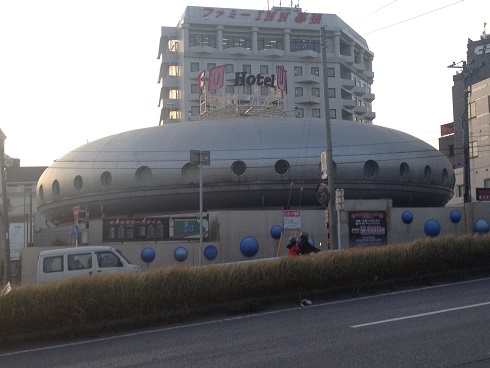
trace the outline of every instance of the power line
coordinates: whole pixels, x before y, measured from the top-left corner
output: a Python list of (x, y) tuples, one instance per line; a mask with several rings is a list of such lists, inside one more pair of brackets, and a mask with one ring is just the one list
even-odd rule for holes
[(435, 12), (446, 8), (452, 6), (456, 4), (464, 1), (465, 0), (460, 0), (441, 7), (415, 16), (398, 22), (378, 29), (370, 32), (365, 33), (365, 35), (367, 35), (383, 30), (390, 28), (395, 26), (421, 17)]

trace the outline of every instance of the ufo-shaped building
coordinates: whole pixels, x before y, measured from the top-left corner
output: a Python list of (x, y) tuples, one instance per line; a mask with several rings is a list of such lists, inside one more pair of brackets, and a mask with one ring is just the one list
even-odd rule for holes
[[(326, 124), (319, 119), (301, 121), (285, 117), (251, 117), (243, 118), (210, 120), (163, 125), (124, 132), (94, 141), (75, 149), (56, 161), (44, 171), (37, 184), (37, 198), (40, 212), (56, 225), (73, 222), (73, 206), (90, 207), (90, 217), (170, 214), (191, 212), (199, 209), (199, 179), (201, 170), (203, 197), (203, 207), (206, 211), (230, 209), (318, 208), (317, 187), (323, 181), (320, 168), (321, 152), (326, 150)], [(453, 169), (448, 159), (432, 146), (408, 134), (392, 129), (363, 123), (331, 121), (335, 186), (344, 189), (345, 199), (391, 199), (394, 207), (442, 207), (452, 198), (455, 181)], [(191, 151), (209, 151), (209, 161), (202, 165), (192, 161)]]

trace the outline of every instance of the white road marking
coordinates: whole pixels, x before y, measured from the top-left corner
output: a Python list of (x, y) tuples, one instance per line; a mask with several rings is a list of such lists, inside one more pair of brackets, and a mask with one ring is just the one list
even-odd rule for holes
[(424, 317), (437, 314), (446, 313), (454, 311), (490, 305), (490, 302), (485, 302), (481, 303), (446, 309), (430, 312), (412, 315), (401, 317), (383, 320), (377, 321), (356, 325), (350, 326), (352, 328), (358, 328), (370, 326), (380, 324), (393, 322), (410, 319)]

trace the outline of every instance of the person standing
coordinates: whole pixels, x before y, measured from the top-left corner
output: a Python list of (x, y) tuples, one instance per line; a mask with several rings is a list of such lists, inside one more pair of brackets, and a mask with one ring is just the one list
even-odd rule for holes
[(289, 238), (289, 242), (287, 246), (288, 252), (288, 256), (296, 256), (300, 254), (300, 249), (297, 243), (296, 237), (292, 236)]
[(309, 243), (309, 237), (307, 232), (301, 232), (300, 235), (300, 239), (298, 243), (298, 246), (300, 250), (300, 255), (304, 255), (312, 253), (316, 253), (320, 251), (320, 249), (316, 248), (316, 247)]

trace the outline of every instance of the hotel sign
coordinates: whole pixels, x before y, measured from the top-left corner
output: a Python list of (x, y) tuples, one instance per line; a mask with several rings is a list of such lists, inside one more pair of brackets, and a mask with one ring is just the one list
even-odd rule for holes
[[(276, 67), (277, 77), (273, 74), (270, 76), (265, 76), (261, 74), (254, 75), (243, 72), (236, 72), (235, 75), (234, 86), (252, 86), (250, 85), (264, 86), (274, 88), (276, 87), (283, 92), (287, 94), (287, 73), (283, 66)], [(225, 65), (217, 66), (209, 70), (208, 83), (208, 91), (215, 91), (223, 87), (225, 76)], [(198, 91), (199, 97), (204, 93), (206, 70), (202, 70), (199, 74), (198, 79)]]
[(300, 11), (292, 11), (287, 8), (283, 8), (279, 10), (253, 10), (231, 9), (216, 8), (210, 7), (202, 8), (202, 19), (240, 20), (249, 22), (264, 23), (285, 23), (308, 24), (322, 24), (322, 14), (316, 13), (308, 13)]

